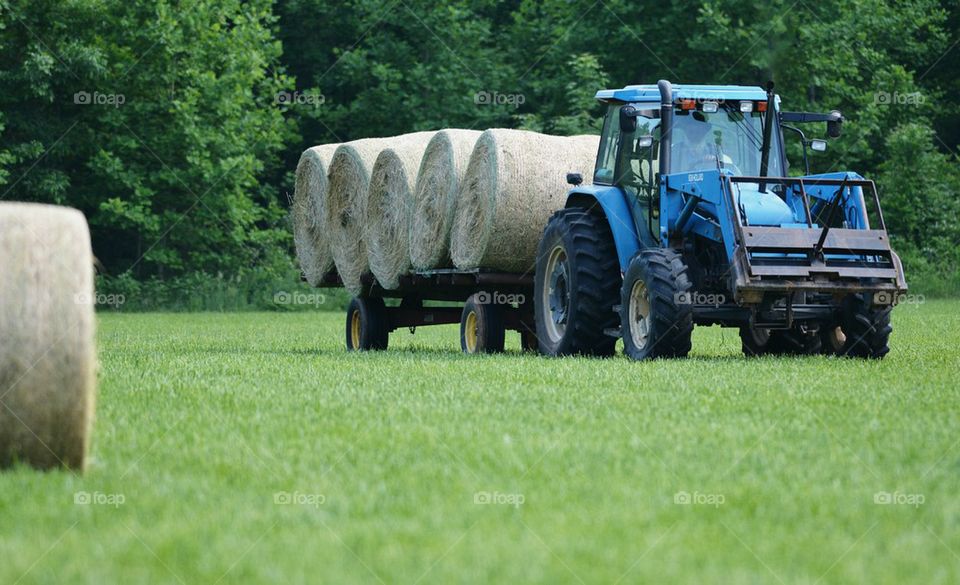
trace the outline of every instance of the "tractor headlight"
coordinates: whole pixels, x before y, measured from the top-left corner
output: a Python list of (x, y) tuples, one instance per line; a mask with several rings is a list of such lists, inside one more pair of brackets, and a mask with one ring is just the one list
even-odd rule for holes
[(703, 102), (702, 107), (702, 111), (705, 113), (716, 113), (718, 110), (718, 102)]
[(740, 113), (751, 113), (754, 108), (753, 101), (741, 101), (739, 107)]

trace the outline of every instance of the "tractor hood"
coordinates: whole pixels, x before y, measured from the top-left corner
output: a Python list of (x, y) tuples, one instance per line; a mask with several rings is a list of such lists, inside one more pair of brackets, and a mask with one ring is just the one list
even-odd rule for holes
[(738, 185), (736, 196), (737, 202), (748, 225), (769, 226), (779, 226), (783, 224), (790, 224), (796, 221), (792, 209), (779, 196), (772, 192), (759, 192), (759, 185), (748, 183)]

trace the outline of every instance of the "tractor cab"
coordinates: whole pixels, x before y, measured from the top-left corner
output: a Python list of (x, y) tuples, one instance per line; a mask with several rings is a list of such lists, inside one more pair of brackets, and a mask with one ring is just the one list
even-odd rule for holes
[[(785, 176), (787, 165), (777, 116), (766, 115), (772, 98), (759, 87), (719, 86), (673, 86), (669, 131), (660, 124), (664, 114), (659, 88), (651, 84), (597, 92), (597, 98), (608, 105), (593, 182), (618, 186), (638, 198), (637, 209), (649, 219), (643, 230), (651, 235), (652, 240), (658, 239), (661, 177), (716, 170), (730, 176)], [(738, 198), (750, 222), (757, 225), (788, 225), (798, 221), (778, 186), (760, 190), (758, 184), (743, 183), (739, 187)], [(774, 98), (774, 111), (779, 100)]]

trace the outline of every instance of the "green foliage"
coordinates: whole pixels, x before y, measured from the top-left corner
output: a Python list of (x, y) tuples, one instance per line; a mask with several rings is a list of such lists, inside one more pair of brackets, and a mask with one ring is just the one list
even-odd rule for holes
[(156, 277), (137, 280), (130, 272), (114, 277), (99, 276), (96, 283), (98, 311), (200, 311), (227, 312), (264, 310), (281, 312), (344, 310), (349, 302), (349, 297), (343, 289), (315, 289), (300, 280), (298, 272), (290, 267), (285, 273), (254, 268), (231, 276), (193, 272), (180, 276), (161, 279)]
[(893, 243), (910, 269), (908, 279), (922, 290), (940, 293), (959, 290), (960, 248), (960, 200), (956, 197), (960, 190), (960, 171), (955, 157), (947, 156), (933, 146), (934, 133), (928, 125), (911, 123), (898, 127), (888, 137), (885, 147), (890, 157), (878, 166), (878, 179), (886, 223), (893, 236)]
[(282, 225), (284, 215), (276, 189), (262, 180), (275, 169), (277, 153), (295, 136), (274, 103), (276, 94), (288, 84), (278, 61), (282, 50), (271, 29), (275, 21), (269, 0), (197, 1), (186, 11), (178, 2), (149, 2), (31, 0), (6, 4), (0, 39), (0, 62), (7, 64), (0, 75), (0, 108), (5, 114), (0, 144), (4, 198), (73, 205), (85, 212), (91, 225), (96, 255), (112, 274), (132, 271), (138, 278), (165, 277), (196, 271), (237, 271), (247, 267), (289, 265), (285, 251), (289, 238)]
[[(283, 279), (294, 271), (286, 207), (298, 154), (311, 145), (439, 128), (519, 127), (557, 134), (597, 133), (601, 111), (592, 96), (597, 89), (666, 78), (690, 83), (757, 84), (774, 80), (786, 110), (842, 111), (847, 119), (843, 137), (812, 159), (812, 172), (850, 169), (877, 180), (890, 207), (886, 215), (913, 282), (957, 282), (957, 159), (952, 153), (960, 141), (959, 11), (953, 3), (930, 0), (826, 0), (819, 2), (716, 0), (693, 2), (526, 0), (377, 1), (259, 0), (121, 2), (117, 0), (0, 0), (0, 198), (73, 205), (86, 213), (93, 231), (95, 252), (110, 274), (147, 282), (188, 279), (244, 279), (256, 269)], [(787, 134), (794, 175), (800, 171), (799, 141)], [(922, 199), (898, 200), (898, 195), (923, 190)], [(822, 137), (823, 128), (809, 127), (809, 136)]]

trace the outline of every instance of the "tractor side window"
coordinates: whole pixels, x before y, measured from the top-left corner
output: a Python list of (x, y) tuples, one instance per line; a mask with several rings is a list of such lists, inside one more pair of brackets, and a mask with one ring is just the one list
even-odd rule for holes
[[(658, 151), (659, 139), (659, 121), (657, 109), (642, 110), (636, 118), (637, 124), (636, 130), (627, 139), (623, 141), (619, 157), (617, 184), (623, 187), (634, 196), (641, 192), (644, 196), (649, 196), (654, 186), (659, 159)], [(653, 143), (647, 144), (647, 137), (651, 138)]]
[[(623, 104), (609, 106), (604, 123), (594, 177), (594, 183), (611, 185), (615, 184), (624, 187), (633, 194), (642, 186), (653, 182), (658, 160), (659, 124), (659, 112), (655, 109), (642, 109), (637, 117), (637, 129), (629, 136), (622, 136), (619, 118)], [(647, 136), (653, 136), (654, 144), (652, 148), (641, 145), (640, 140)], [(635, 108), (650, 107), (633, 104)]]
[(605, 118), (595, 170), (594, 183), (613, 185), (615, 179), (617, 146), (620, 140), (619, 111), (623, 105), (611, 105)]
[[(659, 147), (660, 143), (660, 122), (658, 110), (642, 110), (637, 118), (637, 128), (632, 137), (624, 146), (622, 169), (621, 173), (625, 183), (641, 188), (653, 186), (660, 163)], [(644, 144), (644, 139), (648, 136), (652, 139), (652, 143), (649, 147)]]

